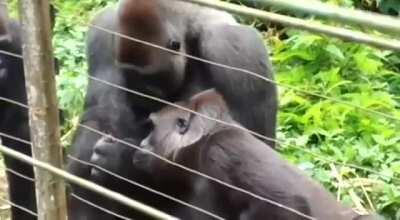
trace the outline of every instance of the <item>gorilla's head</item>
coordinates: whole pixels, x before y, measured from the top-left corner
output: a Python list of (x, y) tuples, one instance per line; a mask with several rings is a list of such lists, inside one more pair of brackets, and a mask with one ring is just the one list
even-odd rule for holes
[(197, 112), (201, 114), (202, 116), (180, 109), (170, 106), (166, 107), (159, 111), (150, 115), (150, 119), (153, 124), (153, 129), (147, 138), (142, 141), (141, 146), (158, 154), (173, 159), (181, 149), (197, 144), (201, 141), (207, 140), (206, 138), (225, 126), (214, 120), (210, 120), (210, 118), (216, 119), (231, 123), (234, 123), (230, 116), (225, 102), (220, 94), (214, 89), (209, 89), (192, 97), (190, 100), (182, 102), (178, 102), (179, 105)]
[[(168, 96), (174, 93), (183, 86), (185, 74), (186, 58), (171, 51), (182, 52), (186, 52), (184, 40), (185, 36), (182, 25), (176, 20), (167, 16), (166, 8), (161, 5), (163, 1), (151, 0), (121, 0), (118, 11), (119, 30), (121, 34), (131, 37), (118, 36), (116, 42), (116, 56), (117, 64), (128, 74), (134, 74), (144, 80), (148, 88), (142, 88), (153, 94), (159, 96)], [(166, 51), (156, 47), (168, 48), (170, 51)], [(143, 40), (152, 44), (152, 45), (142, 42)]]

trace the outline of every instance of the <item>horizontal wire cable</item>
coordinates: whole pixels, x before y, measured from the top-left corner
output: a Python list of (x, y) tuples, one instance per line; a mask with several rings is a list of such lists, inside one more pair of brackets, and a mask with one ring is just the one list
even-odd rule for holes
[[(88, 201), (80, 197), (73, 193), (70, 194), (70, 195), (83, 202), (89, 205), (107, 213), (119, 218), (126, 220), (132, 220), (132, 219), (121, 215), (114, 212), (105, 208)], [(28, 180), (32, 182), (35, 182), (35, 179), (29, 177), (16, 171), (9, 168), (6, 168), (7, 171), (16, 175), (21, 178)]]
[(15, 136), (11, 135), (1, 132), (0, 133), (0, 137), (4, 137), (20, 142), (25, 144), (32, 145), (32, 142), (26, 140), (21, 138), (19, 138)]
[(183, 205), (198, 211), (211, 217), (216, 219), (223, 220), (224, 218), (208, 211), (197, 206), (191, 204), (159, 191), (151, 188), (132, 180), (126, 178), (120, 175), (106, 169), (90, 162), (84, 161), (77, 158), (69, 154), (68, 158), (84, 165), (93, 167), (116, 178), (124, 181), (131, 184), (139, 187), (153, 193)]
[(11, 173), (19, 177), (30, 181), (35, 182), (35, 179), (27, 176), (21, 173), (11, 169), (11, 168), (6, 167), (5, 171), (6, 169), (6, 171)]
[[(28, 209), (13, 202), (7, 199), (3, 198), (0, 197), (0, 200), (7, 203), (12, 206), (21, 210), (27, 213), (37, 217), (38, 216), (37, 213), (34, 212)], [(35, 180), (34, 179), (27, 176), (10, 168), (6, 168), (6, 172), (7, 171), (21, 178), (25, 179), (29, 181), (35, 182)]]
[(0, 53), (2, 54), (11, 56), (17, 58), (23, 59), (23, 56), (22, 55), (10, 52), (0, 49)]
[(38, 214), (22, 206), (18, 205), (11, 201), (7, 199), (3, 198), (0, 197), (0, 200), (8, 204), (25, 212), (33, 216), (38, 217)]
[[(98, 209), (108, 214), (110, 214), (114, 216), (115, 217), (120, 218), (126, 220), (132, 220), (132, 218), (129, 218), (125, 216), (118, 214), (110, 210), (93, 203), (73, 193), (70, 193), (71, 196), (80, 201), (86, 203), (86, 204)], [(100, 220), (102, 219), (97, 219)]]
[(5, 97), (1, 97), (0, 95), (0, 101), (3, 101), (8, 102), (15, 105), (28, 109), (29, 109), (29, 106), (28, 105), (21, 102), (16, 101)]

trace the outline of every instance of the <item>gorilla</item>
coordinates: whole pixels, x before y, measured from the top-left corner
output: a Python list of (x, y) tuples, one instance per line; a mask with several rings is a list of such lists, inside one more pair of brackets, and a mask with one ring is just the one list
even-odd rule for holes
[[(150, 155), (148, 151), (155, 153), (174, 162), (235, 186), (246, 190), (296, 210), (315, 219), (336, 220), (374, 219), (374, 216), (360, 216), (351, 209), (343, 206), (334, 199), (324, 188), (298, 169), (281, 158), (278, 153), (261, 141), (239, 128), (220, 124), (183, 110), (168, 106), (156, 113), (152, 113), (149, 118), (153, 124), (153, 129), (147, 138), (142, 141), (141, 147), (147, 151), (136, 151), (130, 159), (134, 172), (140, 171), (153, 179), (153, 185), (159, 190), (196, 206), (207, 210), (223, 218), (232, 220), (237, 219), (243, 220), (266, 219), (283, 220), (308, 219), (290, 211), (220, 184), (215, 181), (190, 173)], [(202, 114), (240, 126), (231, 116), (223, 97), (212, 88), (194, 96), (190, 99), (177, 103), (180, 105)], [(169, 207), (165, 211), (182, 219), (215, 219), (186, 207)], [(100, 153), (104, 150), (119, 150), (115, 148), (107, 149), (103, 147), (95, 150), (95, 154)]]
[[(23, 67), (23, 62), (21, 58), (8, 55), (0, 52), (0, 97), (2, 97), (26, 104), (27, 100), (25, 89), (25, 81)], [(14, 136), (21, 139), (30, 140), (29, 131), (29, 125), (28, 110), (20, 106), (4, 101), (0, 100), (0, 132), (4, 134)], [(7, 171), (7, 175), (9, 186), (9, 198), (12, 202), (29, 210), (36, 212), (35, 186), (33, 182), (18, 176), (13, 173)], [(9, 52), (10, 53), (21, 54), (20, 26), (17, 22), (8, 20), (4, 13), (0, 17), (0, 50)], [(33, 178), (33, 167), (10, 157), (4, 156), (4, 160), (6, 167), (28, 177)], [(31, 146), (25, 143), (22, 143), (2, 135), (1, 134), (2, 144), (27, 155), (31, 156)], [(11, 213), (13, 219), (37, 219), (28, 213), (12, 206)]]
[[(271, 138), (275, 137), (277, 103), (276, 86), (244, 73), (211, 65), (176, 54), (136, 42), (119, 36), (104, 32), (93, 27), (89, 30), (88, 39), (88, 50), (89, 74), (100, 79), (138, 91), (171, 101), (175, 101), (190, 97), (194, 94), (205, 89), (214, 87), (224, 95), (235, 119), (241, 122), (247, 128)], [(179, 1), (153, 0), (146, 1), (136, 0), (121, 0), (117, 10), (107, 9), (100, 13), (94, 20), (93, 25), (100, 27), (155, 44), (178, 52), (185, 53), (219, 63), (252, 71), (272, 80), (273, 76), (272, 68), (262, 40), (255, 29), (237, 24), (231, 15), (223, 12)], [(115, 89), (98, 82), (92, 81), (89, 86), (85, 104), (86, 109), (96, 105), (102, 105)], [(140, 118), (146, 118), (148, 114), (163, 106), (158, 102), (134, 95), (129, 95), (128, 102), (134, 114)], [(269, 141), (272, 147), (274, 142)]]
[[(233, 118), (249, 129), (271, 138), (275, 138), (277, 110), (277, 89), (273, 83), (264, 82), (256, 77), (232, 70), (190, 59), (177, 53), (185, 53), (211, 61), (251, 71), (269, 79), (273, 80), (273, 72), (268, 55), (261, 37), (254, 28), (238, 24), (230, 14), (220, 11), (177, 0), (120, 0), (117, 8), (106, 8), (94, 18), (87, 39), (87, 50), (89, 75), (116, 85), (174, 102), (186, 99), (199, 92), (211, 88), (216, 88), (225, 98)], [(85, 113), (81, 123), (85, 126), (93, 126), (100, 131), (130, 142), (139, 143), (146, 135), (147, 130), (145, 121), (149, 114), (162, 108), (163, 104), (146, 98), (131, 94), (114, 86), (110, 86), (96, 80), (90, 80), (85, 101)], [(103, 138), (98, 134), (81, 127), (77, 132), (73, 141), (71, 155), (83, 161), (89, 161), (96, 146), (120, 145), (109, 138)], [(118, 186), (112, 189), (146, 203), (152, 202), (151, 196), (141, 190), (122, 187), (124, 183), (113, 178), (107, 178), (97, 182), (103, 185)], [(107, 214), (102, 213), (71, 198), (70, 203), (72, 219), (87, 218), (106, 218)], [(92, 175), (90, 166), (69, 159), (68, 171), (89, 180)], [(76, 186), (72, 186), (72, 191), (82, 197), (99, 205), (110, 207), (114, 204), (103, 204), (99, 196), (90, 193)], [(167, 51), (125, 38), (118, 34), (112, 34), (100, 29), (105, 29), (167, 48)], [(118, 159), (112, 150), (99, 155), (106, 165)], [(143, 178), (138, 175), (136, 181), (142, 182)], [(270, 146), (274, 146), (274, 141), (266, 141)], [(127, 125), (128, 119), (133, 121)]]

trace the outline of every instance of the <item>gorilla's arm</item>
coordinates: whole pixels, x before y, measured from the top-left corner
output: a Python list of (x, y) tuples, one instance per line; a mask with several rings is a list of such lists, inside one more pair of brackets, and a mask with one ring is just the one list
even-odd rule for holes
[[(207, 65), (214, 87), (221, 93), (226, 100), (234, 118), (246, 127), (253, 131), (258, 132), (272, 138), (275, 138), (275, 132), (277, 112), (277, 92), (275, 84), (266, 82), (255, 76), (251, 76), (245, 73), (209, 64), (203, 64)], [(199, 43), (199, 52), (201, 57), (211, 61), (224, 64), (230, 66), (245, 69), (272, 80), (274, 79), (272, 66), (269, 60), (268, 55), (262, 40), (258, 33), (252, 28), (240, 25), (218, 24), (213, 24), (209, 25), (204, 25), (202, 29), (198, 34), (200, 36)], [(274, 142), (266, 141), (270, 146), (274, 146)]]
[[(104, 146), (108, 153), (113, 149), (113, 143), (103, 142), (104, 137), (90, 129), (99, 130), (104, 133), (114, 135), (120, 138), (126, 135), (126, 133), (132, 132), (133, 120), (129, 109), (122, 103), (112, 101), (106, 106), (96, 106), (87, 110), (83, 116), (81, 124), (91, 129), (83, 128), (79, 129), (73, 143), (77, 147), (72, 148), (72, 152), (70, 154), (74, 157), (86, 162), (90, 161), (97, 146)], [(104, 219), (111, 219), (110, 215), (88, 205), (78, 200), (73, 197), (69, 197), (69, 219), (93, 218)], [(93, 203), (106, 208), (120, 214), (119, 210), (122, 210), (119, 205), (95, 193), (93, 193), (76, 185), (72, 185), (73, 192), (83, 198)], [(91, 175), (92, 167), (83, 163), (81, 163), (73, 159), (69, 159), (68, 164), (68, 171), (83, 178), (97, 182), (103, 181), (104, 177), (108, 177), (106, 183), (112, 182), (116, 179), (105, 174), (101, 177), (95, 178)], [(125, 153), (122, 148), (118, 145), (115, 152), (111, 151), (111, 156), (117, 155), (118, 152)], [(111, 157), (109, 162), (122, 163), (121, 158), (117, 158)], [(126, 189), (128, 186), (122, 186), (122, 189)]]

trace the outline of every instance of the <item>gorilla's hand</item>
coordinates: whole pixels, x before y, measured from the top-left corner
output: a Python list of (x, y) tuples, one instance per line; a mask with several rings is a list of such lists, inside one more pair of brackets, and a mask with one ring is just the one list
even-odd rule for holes
[[(98, 140), (93, 149), (93, 153), (91, 157), (90, 162), (95, 165), (91, 170), (91, 179), (96, 182), (100, 183), (105, 184), (111, 179), (116, 179), (110, 175), (111, 172), (126, 178), (130, 178), (131, 172), (133, 171), (133, 167), (132, 158), (135, 151), (134, 148), (123, 143), (118, 142), (111, 137), (103, 137), (99, 140)], [(125, 142), (128, 142), (138, 146), (139, 141), (131, 139), (124, 139)]]

